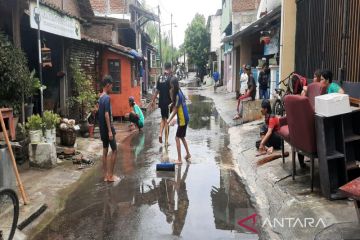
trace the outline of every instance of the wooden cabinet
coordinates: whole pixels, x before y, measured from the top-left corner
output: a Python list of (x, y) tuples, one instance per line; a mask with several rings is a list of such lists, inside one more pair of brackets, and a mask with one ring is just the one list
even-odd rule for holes
[(329, 117), (315, 115), (316, 126), (317, 146), (319, 161), (319, 169), (321, 190), (324, 196), (330, 199), (338, 199), (343, 196), (338, 192), (338, 188), (359, 176), (360, 176), (360, 109), (354, 107), (351, 113)]

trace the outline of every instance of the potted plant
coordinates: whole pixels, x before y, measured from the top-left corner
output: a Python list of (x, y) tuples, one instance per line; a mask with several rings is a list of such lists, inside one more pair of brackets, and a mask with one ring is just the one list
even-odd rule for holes
[(75, 120), (74, 120), (63, 118), (62, 120), (61, 118), (60, 131), (60, 135), (61, 145), (69, 147), (73, 147), (76, 141), (76, 125)]
[(54, 113), (51, 111), (44, 111), (42, 121), (43, 119), (43, 124), (45, 128), (45, 136), (46, 142), (53, 143), (57, 142), (56, 141), (56, 125), (60, 123), (60, 117), (58, 114)]
[[(38, 93), (40, 82), (35, 76), (35, 70), (31, 74), (28, 67), (28, 61), (24, 52), (19, 48), (15, 47), (4, 33), (0, 31), (0, 77), (0, 99), (7, 101), (12, 104), (6, 106), (14, 108), (14, 112), (22, 110), (23, 123), (25, 119), (24, 107), (23, 103), (33, 95), (36, 88)], [(28, 108), (28, 109), (32, 111), (33, 106), (31, 103)], [(4, 106), (6, 104), (0, 104), (0, 106)]]
[(28, 121), (26, 125), (29, 130), (29, 135), (31, 144), (32, 143), (37, 143), (42, 142), (43, 132), (42, 134), (43, 121), (40, 115), (36, 114), (37, 115), (32, 115), (32, 116), (28, 118)]
[(74, 107), (76, 104), (79, 111), (79, 116), (80, 133), (84, 136), (88, 136), (89, 130), (88, 122), (87, 118), (91, 115), (89, 114), (95, 105), (97, 100), (97, 95), (94, 89), (91, 81), (84, 73), (81, 69), (79, 62), (74, 62), (70, 65), (71, 73), (74, 83), (73, 96), (70, 100), (70, 104)]

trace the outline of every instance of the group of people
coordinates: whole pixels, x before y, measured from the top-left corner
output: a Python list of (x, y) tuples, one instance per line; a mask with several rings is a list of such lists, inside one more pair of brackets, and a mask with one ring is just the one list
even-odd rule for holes
[[(153, 97), (152, 102), (153, 107), (156, 99), (159, 94), (159, 102), (158, 104), (161, 111), (161, 119), (159, 137), (159, 142), (162, 143), (163, 131), (168, 127), (176, 115), (178, 126), (176, 134), (176, 143), (178, 155), (178, 159), (174, 162), (181, 165), (182, 161), (181, 152), (181, 141), (186, 149), (185, 161), (190, 162), (191, 157), (186, 139), (185, 140), (187, 128), (189, 121), (189, 115), (186, 103), (186, 98), (180, 88), (178, 79), (172, 73), (170, 63), (165, 63), (165, 73), (158, 78), (156, 92)], [(105, 76), (102, 82), (102, 92), (99, 96), (99, 99), (97, 105), (97, 116), (99, 124), (101, 138), (103, 145), (103, 155), (102, 157), (104, 182), (111, 182), (118, 181), (119, 177), (114, 174), (114, 168), (116, 160), (117, 146), (115, 137), (116, 133), (113, 123), (112, 110), (110, 98), (110, 93), (112, 92), (113, 82), (111, 76)], [(130, 130), (141, 130), (144, 126), (144, 116), (140, 108), (136, 103), (134, 97), (131, 96), (127, 99), (132, 111), (125, 115), (131, 123), (130, 126)], [(109, 146), (112, 151), (110, 155), (108, 154)]]
[[(261, 114), (265, 116), (265, 121), (264, 125), (260, 128), (260, 136), (261, 140), (257, 142), (257, 146), (259, 150), (259, 154), (272, 153), (273, 149), (281, 149), (281, 140), (278, 135), (274, 134), (280, 127), (280, 121), (278, 117), (272, 114), (271, 104), (269, 100), (265, 99), (261, 105)], [(330, 70), (327, 69), (323, 70), (316, 70), (314, 74), (313, 82), (318, 82), (325, 88), (327, 94), (334, 93), (344, 93), (344, 90), (337, 83), (333, 82), (333, 74)], [(293, 93), (298, 95), (307, 96), (307, 90), (306, 77), (305, 79), (301, 76), (297, 74), (293, 74), (293, 75), (290, 79), (294, 86), (299, 85), (295, 89)], [(302, 168), (306, 167), (303, 156), (299, 154), (299, 161)]]

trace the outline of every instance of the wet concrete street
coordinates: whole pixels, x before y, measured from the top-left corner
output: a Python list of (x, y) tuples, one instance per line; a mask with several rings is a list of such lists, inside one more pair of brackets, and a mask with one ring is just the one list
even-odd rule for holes
[(187, 138), (192, 156), (192, 164), (184, 163), (176, 168), (175, 172), (155, 172), (155, 165), (161, 161), (175, 160), (177, 156), (175, 142), (176, 127), (170, 127), (170, 145), (167, 152), (158, 142), (158, 133), (160, 114), (159, 109), (146, 118), (146, 122), (143, 132), (132, 134), (119, 144), (119, 151), (116, 168), (116, 173), (123, 178), (116, 184), (102, 182), (101, 170), (101, 164), (97, 165), (93, 175), (88, 176), (70, 196), (65, 205), (65, 209), (34, 239), (175, 239), (179, 238), (188, 239), (259, 239), (255, 233), (241, 226), (236, 222), (255, 213), (254, 209), (250, 205), (250, 201), (240, 180), (234, 170), (232, 154), (229, 148), (229, 137), (225, 123), (219, 116), (211, 100), (195, 95), (188, 95), (190, 119)]

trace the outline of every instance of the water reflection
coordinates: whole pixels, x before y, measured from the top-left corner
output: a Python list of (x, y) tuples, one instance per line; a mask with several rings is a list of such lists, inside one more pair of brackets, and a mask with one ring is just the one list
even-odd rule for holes
[[(190, 101), (189, 108), (191, 116), (189, 135), (190, 147), (193, 151), (193, 164), (189, 165), (184, 164), (176, 168), (175, 172), (155, 172), (155, 164), (161, 161), (167, 161), (176, 154), (176, 147), (174, 143), (169, 148), (168, 153), (158, 145), (157, 141), (159, 112), (149, 116), (143, 132), (133, 134), (125, 139), (120, 145), (116, 172), (125, 177), (121, 182), (116, 185), (107, 184), (99, 181), (100, 177), (90, 176), (70, 197), (66, 204), (66, 208), (36, 239), (52, 239), (59, 236), (63, 239), (175, 239), (179, 237), (186, 239), (226, 239), (233, 238), (242, 239), (254, 236), (238, 225), (237, 221), (254, 213), (248, 197), (238, 176), (232, 169), (232, 152), (228, 149), (229, 139), (226, 127), (210, 100), (198, 96), (189, 96)], [(175, 131), (170, 131), (170, 139), (174, 139)]]

